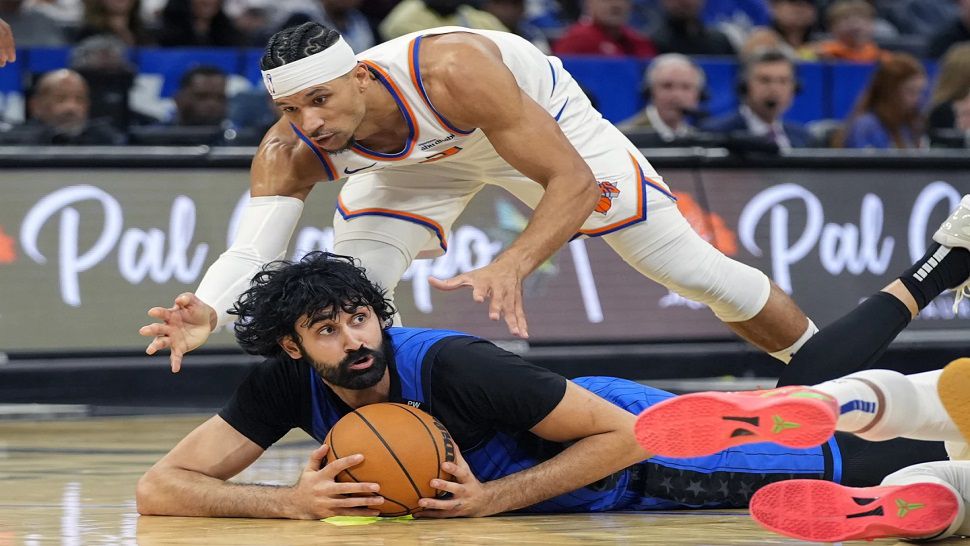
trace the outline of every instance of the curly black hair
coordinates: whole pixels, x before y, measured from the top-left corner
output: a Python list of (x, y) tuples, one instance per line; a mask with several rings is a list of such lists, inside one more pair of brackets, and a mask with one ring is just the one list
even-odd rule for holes
[(324, 50), (336, 43), (340, 36), (339, 32), (326, 26), (313, 22), (307, 22), (298, 26), (290, 27), (279, 31), (270, 37), (260, 62), (260, 70), (270, 70), (278, 67), (304, 58)]
[(283, 260), (268, 263), (253, 279), (250, 288), (242, 294), (229, 313), (238, 316), (234, 329), (237, 342), (247, 353), (276, 358), (284, 353), (279, 341), (288, 335), (300, 343), (300, 338), (296, 330), (297, 321), (306, 316), (305, 324), (335, 318), (340, 310), (349, 313), (362, 306), (371, 307), (384, 327), (388, 327), (396, 311), (384, 290), (367, 279), (364, 269), (356, 265), (352, 257), (317, 251), (306, 254), (299, 262)]

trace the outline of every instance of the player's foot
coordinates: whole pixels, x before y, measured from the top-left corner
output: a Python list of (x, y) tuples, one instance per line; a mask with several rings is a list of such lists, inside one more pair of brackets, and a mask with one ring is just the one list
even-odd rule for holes
[(760, 442), (769, 442), (795, 448), (807, 448), (819, 445), (828, 440), (834, 432), (838, 415), (837, 403), (831, 396), (805, 387), (791, 386), (777, 389), (745, 392), (709, 392), (689, 394), (669, 399), (650, 407), (639, 415), (635, 427), (636, 438), (643, 448), (656, 455), (681, 458), (709, 455), (737, 445)]
[(947, 412), (958, 428), (965, 439), (970, 443), (970, 358), (961, 358), (953, 361), (945, 367), (938, 380), (937, 387), (940, 399)]
[[(964, 248), (970, 250), (970, 194), (963, 197), (959, 205), (941, 225), (932, 237), (934, 241), (944, 246), (955, 248)], [(956, 313), (960, 303), (964, 298), (970, 296), (970, 278), (968, 281), (955, 288), (955, 296), (953, 308)]]
[(959, 514), (959, 501), (947, 487), (933, 483), (916, 483), (907, 485), (852, 488), (822, 480), (808, 480), (800, 479), (777, 482), (758, 489), (749, 504), (752, 517), (762, 526), (772, 531), (802, 540), (833, 542), (860, 539), (868, 540), (885, 537), (918, 538), (931, 537), (946, 530)]

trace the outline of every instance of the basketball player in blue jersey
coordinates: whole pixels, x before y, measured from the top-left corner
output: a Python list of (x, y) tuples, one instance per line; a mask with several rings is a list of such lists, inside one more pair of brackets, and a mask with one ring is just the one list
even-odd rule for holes
[[(296, 483), (289, 487), (231, 484), (227, 480), (253, 463), (271, 445), (297, 427), (321, 443), (338, 418), (363, 405), (388, 401), (411, 404), (433, 414), (449, 431), (458, 449), (457, 461), (441, 467), (454, 481), (432, 480), (430, 486), (451, 493), (450, 498), (421, 499), (422, 517), (485, 516), (502, 512), (579, 512), (746, 506), (752, 493), (765, 484), (791, 478), (830, 479), (850, 484), (873, 485), (888, 474), (910, 464), (942, 457), (942, 452), (899, 439), (873, 449), (852, 436), (841, 436), (805, 450), (761, 445), (735, 448), (687, 460), (652, 456), (638, 445), (632, 433), (636, 414), (673, 395), (627, 380), (605, 377), (585, 377), (570, 381), (550, 371), (530, 364), (488, 342), (459, 332), (389, 327), (394, 310), (386, 295), (347, 257), (315, 251), (298, 262), (279, 262), (257, 274), (234, 308), (236, 337), (243, 349), (269, 358), (253, 370), (220, 413), (195, 429), (141, 478), (136, 492), (139, 513), (161, 515), (312, 518), (336, 515), (374, 515), (373, 505), (381, 502), (377, 483), (335, 483), (334, 475), (361, 462), (361, 455), (346, 456), (320, 468), (329, 447), (316, 449)], [(176, 326), (160, 323), (142, 328), (142, 335), (157, 336)], [(375, 497), (347, 497), (348, 493), (376, 493)]]
[(547, 56), (514, 34), (452, 27), (431, 29), (388, 41), (355, 56), (338, 32), (311, 22), (278, 32), (270, 39), (261, 63), (265, 86), (284, 116), (264, 137), (251, 167), (251, 200), (243, 211), (234, 243), (208, 270), (195, 293), (180, 295), (171, 308), (152, 308), (150, 315), (161, 320), (174, 313), (186, 328), (150, 343), (148, 354), (169, 347), (173, 371), (178, 371), (183, 354), (203, 344), (211, 330), (231, 320), (227, 311), (261, 265), (282, 257), (304, 207), (304, 200), (317, 183), (344, 179), (333, 220), (335, 252), (358, 258), (374, 280), (390, 294), (413, 259), (441, 255), (447, 248), (449, 230), (464, 207), (486, 183), (503, 187), (535, 211), (525, 230), (489, 265), (450, 279), (430, 281), (439, 290), (470, 288), (475, 302), (488, 302), (490, 319), (505, 320), (512, 335), (529, 336), (522, 300), (522, 280), (574, 236), (601, 237), (631, 266), (677, 293), (708, 305), (734, 332), (786, 363), (817, 329), (789, 298), (760, 271), (727, 258), (696, 234), (679, 212), (670, 190), (639, 150), (595, 110), (558, 58)]

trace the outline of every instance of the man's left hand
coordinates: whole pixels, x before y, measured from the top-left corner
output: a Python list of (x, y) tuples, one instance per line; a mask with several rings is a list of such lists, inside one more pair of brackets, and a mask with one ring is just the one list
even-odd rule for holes
[(444, 280), (429, 277), (429, 284), (440, 290), (450, 291), (466, 286), (471, 287), (473, 300), (479, 303), (489, 300), (489, 319), (497, 321), (503, 316), (511, 334), (524, 339), (529, 337), (523, 304), (522, 281), (526, 274), (520, 273), (513, 260), (509, 259), (504, 261), (498, 260), (484, 267)]
[(502, 510), (495, 510), (495, 503), (491, 497), (487, 488), (475, 477), (470, 468), (456, 448), (456, 462), (446, 462), (441, 465), (443, 471), (453, 476), (453, 481), (438, 479), (431, 480), (430, 485), (436, 489), (448, 492), (452, 495), (446, 499), (428, 498), (423, 498), (418, 501), (423, 510), (415, 513), (415, 517), (426, 518), (477, 517), (489, 516)]

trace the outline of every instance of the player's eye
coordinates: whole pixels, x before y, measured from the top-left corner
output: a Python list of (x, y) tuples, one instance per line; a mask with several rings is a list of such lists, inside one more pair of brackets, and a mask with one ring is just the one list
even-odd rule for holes
[(332, 326), (323, 326), (318, 332), (319, 334), (324, 335), (328, 335), (333, 334), (334, 330)]
[(362, 313), (358, 313), (352, 319), (355, 324), (359, 324), (365, 322), (367, 317), (366, 314)]
[(316, 105), (320, 105), (324, 103), (326, 98), (322, 96), (319, 96), (314, 98), (312, 102)]

